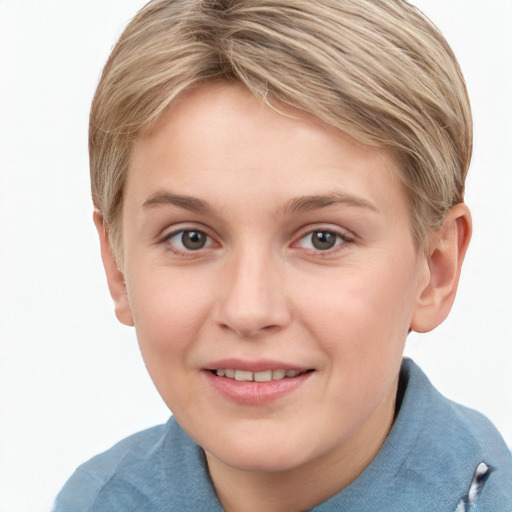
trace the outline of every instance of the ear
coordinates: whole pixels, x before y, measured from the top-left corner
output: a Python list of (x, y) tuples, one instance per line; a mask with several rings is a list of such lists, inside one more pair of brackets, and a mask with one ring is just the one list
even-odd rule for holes
[(462, 265), (471, 238), (472, 228), (471, 215), (467, 206), (462, 203), (456, 205), (451, 208), (441, 228), (433, 234), (430, 248), (425, 260), (428, 266), (429, 278), (426, 284), (421, 285), (415, 311), (411, 323), (411, 330), (418, 332), (429, 332), (444, 321), (452, 308), (456, 293)]
[(132, 311), (129, 303), (127, 291), (123, 273), (118, 267), (110, 242), (107, 228), (104, 222), (102, 214), (96, 210), (93, 215), (93, 219), (98, 232), (101, 250), (101, 255), (107, 279), (109, 290), (115, 305), (115, 314), (119, 321), (125, 325), (130, 326), (134, 326)]

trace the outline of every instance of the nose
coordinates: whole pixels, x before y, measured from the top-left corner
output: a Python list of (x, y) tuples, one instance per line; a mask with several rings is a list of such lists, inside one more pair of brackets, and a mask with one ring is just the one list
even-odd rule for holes
[(228, 329), (243, 338), (252, 338), (265, 332), (276, 331), (286, 326), (290, 321), (290, 309), (285, 291), (285, 276), (278, 264), (267, 251), (256, 251), (246, 250), (241, 254), (233, 256), (226, 264), (224, 270), (220, 276), (221, 284), (219, 288), (221, 292), (219, 298), (216, 313), (216, 321), (223, 329)]

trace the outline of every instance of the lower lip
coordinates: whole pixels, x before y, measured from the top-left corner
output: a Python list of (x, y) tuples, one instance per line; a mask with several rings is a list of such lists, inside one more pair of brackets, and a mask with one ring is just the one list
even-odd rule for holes
[(210, 371), (205, 371), (204, 373), (211, 386), (222, 395), (232, 401), (240, 404), (251, 405), (263, 405), (269, 403), (285, 396), (296, 390), (309, 379), (313, 372), (308, 372), (292, 378), (287, 378), (265, 382), (246, 382), (219, 376)]

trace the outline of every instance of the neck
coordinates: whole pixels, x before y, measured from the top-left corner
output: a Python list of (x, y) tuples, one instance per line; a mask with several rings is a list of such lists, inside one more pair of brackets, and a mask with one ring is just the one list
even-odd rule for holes
[(268, 512), (286, 512), (307, 510), (325, 501), (349, 485), (362, 473), (375, 457), (385, 440), (393, 423), (395, 411), (395, 393), (384, 405), (382, 413), (371, 417), (358, 432), (335, 450), (291, 469), (275, 472), (264, 472), (241, 470), (226, 464), (210, 453), (206, 453), (209, 470), (218, 498), (226, 512), (254, 512), (264, 510)]

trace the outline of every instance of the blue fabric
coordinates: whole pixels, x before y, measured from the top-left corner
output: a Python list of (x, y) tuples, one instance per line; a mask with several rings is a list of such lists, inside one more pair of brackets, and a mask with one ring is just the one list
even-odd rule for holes
[[(375, 459), (359, 478), (342, 491), (311, 510), (319, 512), (512, 512), (512, 457), (501, 437), (489, 421), (480, 414), (447, 400), (435, 390), (421, 370), (411, 360), (405, 360), (401, 371), (401, 386), (405, 390), (397, 419), (386, 441)], [(203, 452), (171, 417), (167, 424), (149, 429), (125, 439), (106, 452), (95, 457), (77, 469), (56, 499), (54, 512), (145, 512), (222, 511), (209, 477)], [(470, 487), (479, 489), (475, 496), (468, 496)], [(483, 477), (476, 470), (488, 467)]]

